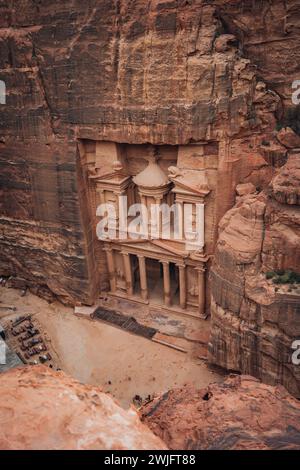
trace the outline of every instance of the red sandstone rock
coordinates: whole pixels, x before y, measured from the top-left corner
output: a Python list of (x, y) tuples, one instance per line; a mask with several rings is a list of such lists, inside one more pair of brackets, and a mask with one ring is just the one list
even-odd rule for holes
[(299, 31), (299, 0), (274, 0), (267, 2), (240, 0), (214, 0), (214, 4), (228, 32), (235, 35), (241, 41), (245, 55), (258, 67), (259, 73), (267, 83), (271, 84), (272, 89), (281, 95), (287, 107), (291, 106), (292, 82), (299, 79), (299, 72), (295, 64), (300, 64)]
[(273, 197), (280, 203), (284, 204), (295, 205), (300, 205), (300, 152), (295, 154), (290, 155), (289, 160), (279, 173), (272, 181), (270, 185), (272, 192)]
[(280, 386), (274, 387), (262, 384), (251, 376), (231, 376), (222, 384), (211, 384), (206, 389), (196, 390), (190, 386), (171, 391), (161, 396), (142, 408), (140, 413), (143, 420), (157, 436), (163, 439), (170, 449), (206, 450), (211, 449), (241, 450), (268, 449), (300, 449), (300, 403), (288, 394), (284, 388)]
[(95, 449), (118, 450), (129, 450), (166, 449), (165, 445), (144, 426), (133, 409), (126, 411), (119, 407), (113, 399), (98, 388), (81, 384), (61, 372), (55, 372), (44, 366), (29, 367), (15, 369), (0, 375), (0, 450), (90, 450)]
[(300, 288), (295, 285), (278, 286), (265, 277), (268, 271), (287, 270), (299, 272), (300, 260), (300, 218), (299, 195), (299, 176), (300, 154), (292, 154), (285, 166), (278, 170), (271, 183), (269, 191), (245, 196), (224, 217), (220, 223), (220, 230), (214, 262), (211, 272), (211, 335), (209, 349), (209, 361), (226, 368), (255, 376), (270, 384), (282, 383), (295, 396), (300, 397), (300, 368), (292, 363), (292, 344), (300, 335)]
[(243, 196), (249, 194), (255, 193), (256, 192), (256, 188), (255, 187), (252, 183), (243, 183), (238, 185), (237, 184), (236, 191), (238, 196)]
[[(299, 269), (299, 211), (295, 205), (299, 203), (297, 167), (290, 164), (283, 171), (291, 171), (291, 181), (282, 173), (269, 185), (274, 174), (285, 162), (286, 150), (275, 137), (276, 124), (282, 117), (283, 104), (291, 106), (292, 80), (299, 79), (297, 65), (300, 61), (299, 32), (299, 0), (275, 0), (271, 2), (217, 0), (209, 4), (200, 0), (171, 2), (160, 0), (150, 3), (146, 0), (111, 2), (100, 0), (91, 8), (83, 2), (36, 2), (32, 0), (19, 0), (17, 10), (8, 1), (0, 5), (0, 57), (1, 79), (5, 80), (8, 92), (7, 104), (1, 108), (1, 138), (0, 241), (0, 275), (12, 276), (38, 294), (50, 299), (54, 297), (71, 304), (92, 304), (107, 280), (107, 269), (94, 258), (101, 247), (95, 243), (85, 181), (78, 155), (81, 141), (108, 141), (133, 144), (178, 145), (178, 153), (189, 168), (204, 167), (212, 184), (211, 207), (206, 212), (206, 224), (209, 240), (206, 247), (209, 255), (214, 256), (218, 222), (235, 203), (235, 189), (238, 184), (250, 183), (260, 189), (269, 188), (271, 194), (247, 195), (222, 220), (215, 264), (211, 273), (213, 358), (218, 364), (250, 372), (274, 383), (279, 378), (294, 394), (298, 393), (299, 374), (288, 362), (290, 341), (299, 330), (298, 297), (275, 295), (274, 288), (265, 280), (264, 271), (275, 269)], [(284, 132), (279, 133), (285, 145), (298, 145), (298, 137)], [(204, 153), (194, 151), (199, 141), (206, 144)]]
[(300, 136), (299, 136), (289, 127), (285, 128), (282, 128), (277, 134), (277, 138), (280, 143), (289, 149), (297, 148), (300, 149)]
[(235, 36), (230, 34), (224, 34), (220, 36), (215, 40), (215, 48), (216, 52), (224, 52), (228, 50), (233, 47), (235, 49), (238, 44), (238, 42)]
[[(1, 108), (1, 170), (0, 227), (1, 231), (0, 274), (21, 278), (35, 293), (51, 299), (51, 293), (67, 304), (92, 304), (99, 294), (99, 286), (105, 285), (107, 272), (95, 259), (96, 246), (91, 221), (91, 209), (87, 203), (87, 189), (78, 158), (78, 147), (81, 139), (107, 141), (134, 144), (179, 145), (181, 150), (200, 141), (206, 143), (206, 154), (191, 159), (193, 165), (203, 165), (209, 169), (209, 178), (216, 188), (212, 195), (214, 208), (207, 214), (210, 239), (209, 254), (213, 254), (218, 221), (235, 202), (235, 185), (247, 181), (262, 189), (269, 184), (273, 169), (266, 161), (282, 162), (282, 150), (273, 135), (276, 123), (275, 111), (281, 108), (281, 98), (263, 83), (264, 78), (277, 86), (277, 76), (286, 73), (279, 83), (288, 83), (296, 68), (289, 64), (281, 65), (290, 55), (282, 53), (282, 49), (295, 52), (299, 43), (291, 23), (295, 5), (278, 0), (262, 12), (256, 3), (219, 1), (209, 4), (201, 0), (169, 2), (158, 0), (149, 4), (149, 0), (111, 2), (100, 0), (93, 6), (71, 0), (37, 3), (32, 0), (19, 0), (17, 10), (5, 1), (0, 7), (0, 45), (1, 79), (5, 80), (8, 92), (7, 104)], [(286, 16), (291, 31), (287, 37), (281, 24)], [(272, 151), (266, 158), (261, 141), (268, 142)], [(262, 67), (258, 79), (256, 66), (259, 62)], [(244, 44), (247, 51), (247, 58), (241, 56)]]

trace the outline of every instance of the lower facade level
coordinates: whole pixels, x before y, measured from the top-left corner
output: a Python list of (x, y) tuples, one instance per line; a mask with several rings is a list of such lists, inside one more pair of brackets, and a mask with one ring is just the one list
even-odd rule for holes
[(106, 253), (110, 284), (110, 295), (119, 297), (143, 304), (152, 304), (163, 309), (171, 310), (201, 318), (206, 318), (206, 301), (205, 297), (206, 285), (205, 279), (206, 269), (206, 259), (193, 259), (189, 257), (183, 258), (179, 252), (167, 250), (157, 241), (157, 244), (148, 242), (136, 243), (114, 243), (110, 242), (103, 245)]

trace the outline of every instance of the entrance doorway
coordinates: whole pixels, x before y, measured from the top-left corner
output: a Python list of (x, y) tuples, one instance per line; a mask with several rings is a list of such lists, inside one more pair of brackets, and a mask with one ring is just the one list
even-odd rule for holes
[[(164, 305), (165, 303), (164, 286), (164, 282), (163, 267), (162, 263), (155, 259), (147, 258), (146, 263), (147, 280), (149, 297), (150, 301), (157, 304)], [(175, 263), (169, 262), (170, 278), (170, 291), (171, 301), (172, 305), (179, 305), (179, 272), (178, 268)]]
[(139, 265), (138, 258), (135, 254), (131, 254), (129, 255), (130, 259), (132, 273), (133, 285), (133, 294), (139, 296), (140, 298), (141, 294), (141, 287), (140, 280)]
[(171, 291), (171, 296), (172, 304), (175, 305), (179, 305), (180, 301), (179, 296), (179, 270), (175, 263), (170, 262), (170, 271)]
[(147, 278), (148, 290), (149, 300), (155, 303), (162, 304), (164, 303), (163, 275), (163, 269), (161, 264), (157, 259), (146, 258), (146, 268)]

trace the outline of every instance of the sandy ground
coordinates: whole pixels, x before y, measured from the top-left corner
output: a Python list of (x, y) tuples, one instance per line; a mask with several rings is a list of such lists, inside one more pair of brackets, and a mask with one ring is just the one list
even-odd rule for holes
[(144, 398), (190, 382), (198, 387), (203, 387), (209, 383), (223, 380), (222, 376), (208, 368), (205, 362), (192, 356), (172, 349), (98, 321), (92, 321), (74, 316), (73, 309), (64, 306), (58, 302), (51, 304), (29, 293), (22, 298), (18, 290), (0, 287), (0, 306), (7, 305), (15, 306), (18, 310), (12, 315), (10, 311), (0, 308), (0, 321), (4, 322), (13, 317), (25, 314), (31, 314), (43, 328), (51, 342), (51, 349), (56, 353), (59, 367), (66, 372), (82, 382), (100, 386), (104, 391), (108, 392), (116, 398), (123, 407), (128, 407), (136, 394)]

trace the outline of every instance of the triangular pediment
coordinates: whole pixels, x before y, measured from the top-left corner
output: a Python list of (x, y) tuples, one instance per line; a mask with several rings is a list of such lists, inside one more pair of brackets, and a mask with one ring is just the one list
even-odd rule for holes
[(120, 245), (125, 245), (132, 248), (141, 249), (151, 252), (169, 256), (171, 255), (184, 256), (182, 257), (188, 256), (188, 252), (184, 249), (185, 245), (179, 242), (166, 240), (148, 239), (127, 239), (125, 240), (114, 240), (113, 243)]

